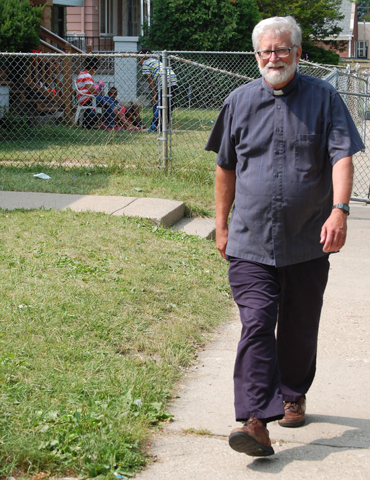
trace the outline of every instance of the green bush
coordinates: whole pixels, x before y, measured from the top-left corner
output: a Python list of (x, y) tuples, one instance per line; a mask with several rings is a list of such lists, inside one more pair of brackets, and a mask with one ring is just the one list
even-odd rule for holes
[(32, 7), (28, 0), (0, 0), (0, 51), (5, 52), (29, 52), (33, 49), (38, 47), (40, 40), (39, 35), (43, 6)]
[(338, 65), (340, 58), (339, 54), (332, 50), (326, 50), (325, 48), (317, 46), (310, 42), (302, 42), (302, 58), (312, 62), (320, 63), (321, 64)]

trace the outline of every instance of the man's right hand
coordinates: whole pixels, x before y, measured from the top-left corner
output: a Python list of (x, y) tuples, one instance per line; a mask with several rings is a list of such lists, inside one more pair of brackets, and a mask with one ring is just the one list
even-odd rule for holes
[(224, 228), (216, 227), (216, 245), (222, 257), (222, 258), (226, 259), (226, 252), (225, 254), (228, 238), (228, 228)]

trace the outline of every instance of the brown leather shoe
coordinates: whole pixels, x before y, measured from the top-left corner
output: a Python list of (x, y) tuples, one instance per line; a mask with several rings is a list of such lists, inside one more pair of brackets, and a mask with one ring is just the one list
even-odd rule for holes
[(304, 395), (296, 402), (284, 402), (284, 407), (285, 413), (283, 418), (278, 421), (279, 425), (283, 427), (299, 427), (304, 425), (305, 423), (306, 399)]
[(245, 453), (251, 456), (266, 456), (273, 455), (274, 453), (269, 436), (269, 433), (263, 423), (253, 416), (240, 428), (237, 428), (232, 431), (229, 437), (229, 443), (230, 447), (238, 452)]

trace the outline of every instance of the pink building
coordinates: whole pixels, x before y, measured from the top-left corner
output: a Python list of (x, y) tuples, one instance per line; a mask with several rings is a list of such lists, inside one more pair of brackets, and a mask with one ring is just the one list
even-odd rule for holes
[[(113, 37), (129, 37), (131, 45), (133, 40), (138, 41), (138, 37), (142, 34), (142, 26), (144, 22), (149, 22), (150, 0), (54, 0), (53, 4), (57, 6), (57, 2), (65, 2), (69, 4), (65, 9), (64, 33), (63, 37), (83, 50), (85, 50), (87, 45), (92, 45), (94, 51), (115, 51)], [(80, 6), (71, 6), (71, 1), (79, 2)]]
[[(138, 38), (142, 33), (142, 25), (146, 23), (150, 24), (150, 0), (29, 0), (34, 5), (45, 5), (42, 22), (42, 26), (75, 45), (85, 51), (87, 45), (91, 45), (94, 51), (116, 51), (114, 37), (120, 37), (116, 39), (121, 45), (120, 51), (124, 51), (124, 42), (128, 40), (129, 51), (133, 51), (133, 44), (138, 42)], [(135, 44), (135, 52), (137, 47)]]

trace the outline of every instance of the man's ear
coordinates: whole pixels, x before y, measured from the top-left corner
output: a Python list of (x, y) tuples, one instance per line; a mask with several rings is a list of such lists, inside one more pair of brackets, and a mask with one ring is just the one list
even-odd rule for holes
[(300, 46), (298, 46), (296, 52), (296, 63), (298, 63), (301, 57), (302, 53), (302, 47)]

